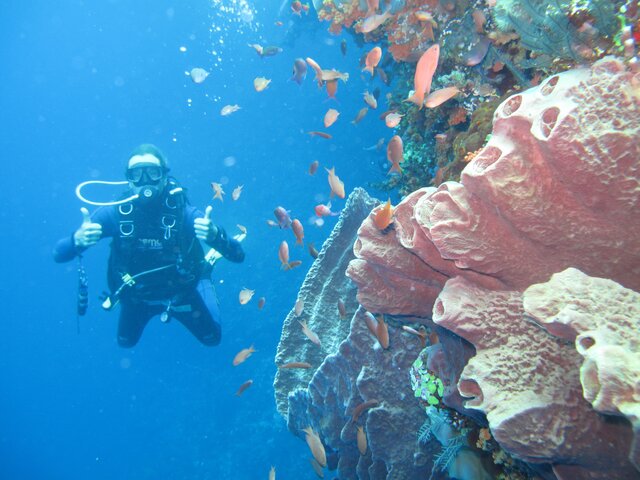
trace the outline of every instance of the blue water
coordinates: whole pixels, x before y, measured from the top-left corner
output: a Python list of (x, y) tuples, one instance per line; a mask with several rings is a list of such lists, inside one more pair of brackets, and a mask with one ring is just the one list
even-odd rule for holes
[[(0, 86), (0, 151), (2, 155), (2, 264), (0, 340), (0, 479), (266, 479), (270, 465), (275, 465), (280, 479), (313, 479), (306, 444), (288, 431), (273, 402), (274, 357), (283, 319), (291, 307), (311, 260), (305, 249), (293, 248), (293, 234), (266, 226), (275, 206), (283, 205), (304, 222), (307, 239), (320, 246), (337, 220), (331, 217), (321, 229), (307, 224), (316, 203), (327, 201), (329, 190), (323, 169), (313, 178), (305, 173), (312, 159), (335, 168), (349, 190), (384, 177), (384, 153), (362, 151), (389, 133), (373, 111), (357, 127), (348, 123), (363, 105), (361, 92), (380, 85), (360, 76), (358, 62), (362, 53), (348, 36), (332, 37), (316, 19), (291, 17), (287, 5), (279, 17), (280, 1), (249, 2), (256, 10), (253, 24), (243, 23), (235, 12), (223, 12), (209, 1), (180, 2), (163, 0), (35, 1), (3, 3), (0, 9), (0, 56), (3, 71)], [(239, 265), (220, 261), (213, 274), (223, 313), (223, 339), (220, 347), (203, 347), (179, 323), (152, 321), (134, 350), (118, 348), (115, 336), (118, 312), (103, 312), (97, 297), (106, 287), (107, 241), (85, 254), (91, 301), (88, 314), (76, 326), (76, 263), (54, 264), (50, 253), (56, 241), (79, 227), (81, 202), (74, 196), (74, 186), (87, 179), (120, 180), (128, 154), (138, 143), (153, 142), (167, 154), (173, 173), (189, 190), (191, 202), (202, 208), (211, 203), (211, 182), (222, 182), (227, 193), (224, 203), (214, 202), (214, 220), (234, 234), (238, 223), (247, 226), (246, 261)], [(294, 58), (312, 56), (324, 67), (351, 72), (349, 83), (340, 85), (337, 105), (312, 83), (312, 73), (301, 87), (288, 80)], [(329, 141), (305, 135), (308, 130), (322, 130), (322, 117), (330, 106), (341, 110), (340, 120), (328, 130), (335, 136)], [(304, 259), (302, 268), (281, 272), (276, 252), (282, 239), (290, 241), (293, 259)], [(283, 46), (279, 56), (260, 59), (246, 43)], [(238, 368), (230, 364), (236, 352), (253, 343), (258, 351)], [(195, 66), (212, 72), (203, 84), (195, 85), (185, 73)], [(240, 306), (237, 295), (242, 286), (257, 290), (253, 302)], [(256, 75), (273, 79), (268, 89), (257, 94), (252, 87)], [(219, 115), (221, 106), (236, 103), (243, 108), (227, 118)], [(250, 377), (255, 383), (241, 398), (233, 396), (239, 385)], [(233, 203), (229, 195), (236, 185), (245, 185), (241, 198)], [(338, 44), (346, 37), (349, 53), (343, 58)], [(256, 298), (266, 296), (266, 307), (258, 312)], [(94, 196), (110, 197), (114, 191), (90, 191)], [(235, 158), (234, 166), (225, 166), (228, 156)], [(345, 204), (336, 200), (334, 210)]]

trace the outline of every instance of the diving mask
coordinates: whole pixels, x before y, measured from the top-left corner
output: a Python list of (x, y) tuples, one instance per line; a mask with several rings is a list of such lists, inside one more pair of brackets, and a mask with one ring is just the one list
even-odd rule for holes
[(156, 166), (137, 166), (127, 170), (126, 174), (127, 180), (136, 185), (136, 186), (150, 184), (155, 184), (161, 180), (165, 176), (165, 171), (162, 167)]

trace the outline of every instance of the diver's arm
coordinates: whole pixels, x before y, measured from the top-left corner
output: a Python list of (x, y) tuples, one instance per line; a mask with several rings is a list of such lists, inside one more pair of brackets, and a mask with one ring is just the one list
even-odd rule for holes
[(193, 207), (188, 207), (185, 211), (187, 224), (194, 225), (194, 234), (209, 246), (221, 253), (224, 257), (233, 262), (239, 263), (244, 260), (244, 252), (239, 242), (232, 238), (229, 238), (225, 230), (220, 226), (213, 224), (210, 219), (211, 211), (209, 206), (205, 214)]
[[(81, 228), (77, 230), (70, 235), (59, 240), (56, 245), (53, 252), (54, 261), (58, 263), (62, 263), (70, 261), (84, 252), (92, 245), (83, 245), (83, 243), (78, 241), (79, 235), (79, 231), (83, 229)], [(94, 243), (103, 238), (113, 236), (117, 223), (117, 217), (115, 217), (115, 210), (112, 208), (105, 208), (101, 207), (94, 212), (90, 217), (84, 216), (83, 226), (87, 224), (97, 225), (101, 227), (99, 236)]]
[(220, 252), (225, 258), (233, 262), (238, 263), (243, 262), (245, 255), (240, 242), (232, 238), (229, 238), (225, 230), (221, 226), (217, 226), (217, 233), (214, 239), (206, 242), (209, 246)]

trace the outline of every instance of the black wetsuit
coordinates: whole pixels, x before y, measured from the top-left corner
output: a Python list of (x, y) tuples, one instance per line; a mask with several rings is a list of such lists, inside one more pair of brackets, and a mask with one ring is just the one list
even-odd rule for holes
[[(123, 287), (118, 298), (121, 308), (117, 337), (120, 347), (132, 347), (137, 343), (145, 327), (151, 318), (164, 312), (181, 322), (189, 331), (205, 345), (217, 345), (221, 338), (220, 315), (216, 294), (210, 279), (211, 267), (204, 259), (204, 253), (194, 231), (194, 219), (204, 217), (202, 212), (185, 202), (166, 202), (166, 195), (153, 206), (138, 207), (134, 204), (98, 208), (92, 216), (92, 221), (102, 226), (102, 238), (112, 238), (109, 266), (109, 286), (113, 295), (123, 284), (122, 274), (134, 275), (161, 267), (166, 267), (156, 272), (139, 276), (134, 285)], [(243, 262), (244, 253), (239, 242), (227, 236), (223, 228), (218, 226), (216, 238), (207, 243), (232, 262)], [(85, 251), (74, 246), (73, 234), (60, 240), (54, 250), (55, 262), (68, 262)]]

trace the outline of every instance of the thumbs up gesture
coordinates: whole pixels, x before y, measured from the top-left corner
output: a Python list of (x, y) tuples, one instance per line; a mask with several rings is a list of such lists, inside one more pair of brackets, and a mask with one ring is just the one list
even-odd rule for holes
[(217, 227), (211, 222), (212, 207), (208, 205), (205, 211), (204, 217), (194, 219), (194, 226), (195, 234), (197, 238), (206, 242), (209, 243), (211, 242), (217, 237), (218, 231)]
[(84, 207), (82, 207), (81, 212), (83, 216), (83, 221), (81, 226), (73, 235), (75, 247), (87, 248), (97, 243), (100, 239), (102, 235), (102, 226), (97, 223), (93, 223), (90, 217), (89, 211)]

